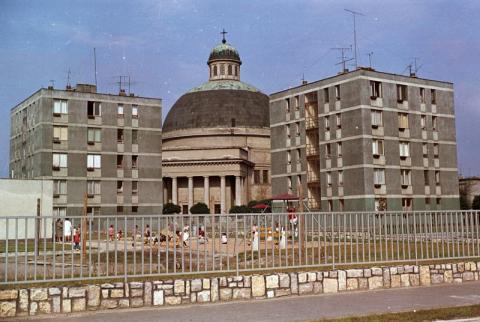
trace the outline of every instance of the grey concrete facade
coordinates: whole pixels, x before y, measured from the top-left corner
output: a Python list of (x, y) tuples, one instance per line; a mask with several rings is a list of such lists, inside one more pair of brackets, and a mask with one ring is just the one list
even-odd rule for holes
[(60, 90), (51, 88), (39, 90), (11, 110), (10, 171), (10, 178), (31, 178), (52, 179), (54, 184), (53, 199), (53, 215), (82, 215), (85, 197), (87, 197), (87, 210), (95, 215), (128, 214), (160, 214), (162, 207), (161, 141), (161, 100), (134, 96), (103, 94), (97, 93), (94, 85), (79, 85), (74, 89)]
[(272, 156), (272, 193), (298, 193), (298, 184), (302, 185), (303, 195), (308, 201), (309, 208), (327, 211), (368, 211), (376, 209), (392, 210), (459, 209), (459, 198), (453, 89), (450, 83), (379, 72), (369, 69), (360, 69), (270, 95), (271, 148)]

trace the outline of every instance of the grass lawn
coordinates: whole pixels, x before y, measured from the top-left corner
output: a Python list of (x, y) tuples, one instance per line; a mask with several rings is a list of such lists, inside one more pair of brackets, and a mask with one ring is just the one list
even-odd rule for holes
[(425, 310), (421, 310), (399, 313), (393, 313), (356, 317), (352, 317), (336, 319), (329, 319), (317, 320), (323, 322), (368, 322), (399, 321), (432, 321), (440, 319), (444, 320), (464, 318), (479, 317), (480, 315), (480, 305), (475, 305), (471, 306), (466, 306), (456, 307)]
[[(38, 247), (39, 251), (52, 251), (55, 243), (55, 251), (62, 251), (62, 247), (66, 250), (71, 250), (72, 245), (70, 242), (66, 243), (62, 246), (60, 242), (54, 243), (51, 241), (47, 241), (39, 240)], [(19, 240), (18, 243), (18, 249), (17, 247), (19, 253), (24, 253), (25, 251), (30, 252), (35, 252), (35, 240), (28, 240), (26, 244), (24, 240)], [(8, 253), (14, 253), (16, 250), (16, 246), (15, 241), (8, 241)], [(0, 253), (6, 253), (7, 248), (4, 240), (0, 242)]]

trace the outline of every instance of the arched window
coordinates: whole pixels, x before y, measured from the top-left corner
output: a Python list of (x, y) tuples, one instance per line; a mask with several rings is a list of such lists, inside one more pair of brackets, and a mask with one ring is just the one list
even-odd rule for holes
[(225, 75), (225, 66), (222, 64), (220, 67), (220, 75)]
[(217, 66), (215, 65), (214, 64), (213, 71), (214, 76), (217, 76)]
[(228, 65), (228, 75), (232, 75), (232, 65)]
[(239, 76), (238, 75), (239, 66), (235, 66), (235, 76)]

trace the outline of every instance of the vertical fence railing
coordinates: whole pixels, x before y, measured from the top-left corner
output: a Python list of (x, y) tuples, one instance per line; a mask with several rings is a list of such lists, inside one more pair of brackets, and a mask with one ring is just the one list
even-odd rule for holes
[(480, 211), (432, 211), (428, 212), (392, 212), (374, 213), (362, 212), (340, 213), (305, 213), (301, 214), (265, 213), (217, 215), (178, 215), (71, 217), (67, 218), (26, 216), (0, 217), (0, 284), (10, 284), (22, 282), (44, 282), (48, 281), (116, 278), (126, 280), (132, 277), (217, 272), (230, 272), (238, 274), (245, 271), (270, 270), (299, 267), (352, 265), (393, 262), (415, 262), (453, 259), (480, 258)]

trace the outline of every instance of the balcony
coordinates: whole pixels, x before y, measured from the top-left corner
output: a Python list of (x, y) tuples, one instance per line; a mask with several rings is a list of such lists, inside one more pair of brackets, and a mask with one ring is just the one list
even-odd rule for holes
[(306, 130), (317, 129), (318, 129), (318, 117), (314, 117), (310, 118), (307, 118), (305, 122), (305, 126)]

